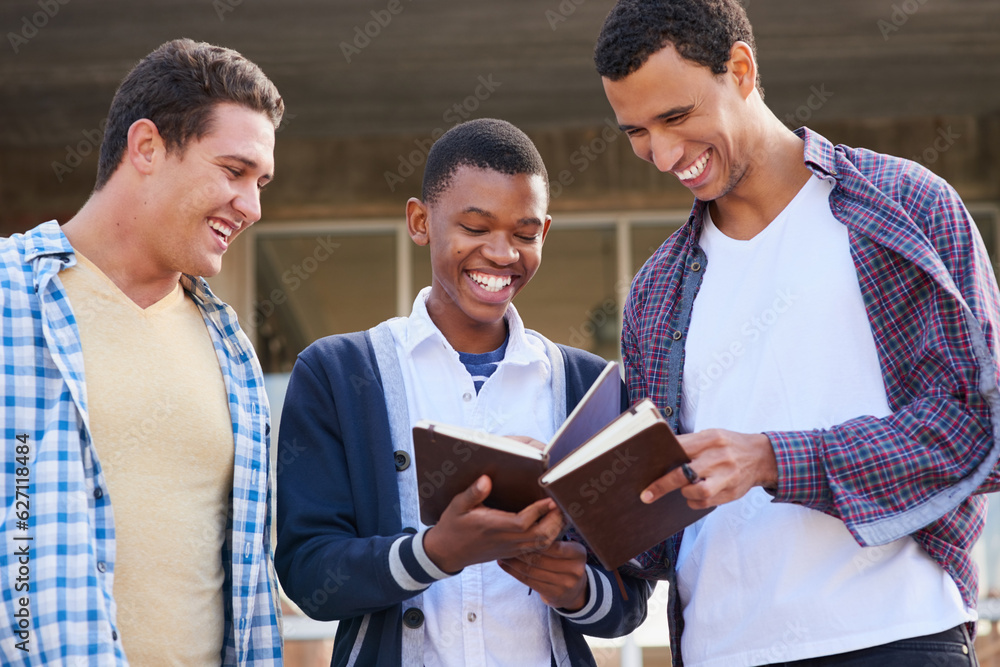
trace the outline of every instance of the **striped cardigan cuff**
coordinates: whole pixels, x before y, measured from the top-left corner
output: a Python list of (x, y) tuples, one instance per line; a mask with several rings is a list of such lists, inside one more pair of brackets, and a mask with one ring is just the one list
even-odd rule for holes
[(558, 609), (554, 610), (572, 623), (583, 624), (595, 623), (604, 619), (611, 609), (613, 598), (612, 585), (604, 573), (588, 565), (587, 570), (588, 584), (588, 599), (580, 610), (570, 612)]
[(428, 527), (414, 535), (405, 535), (396, 540), (390, 548), (389, 557), (390, 572), (398, 585), (405, 590), (412, 591), (418, 591), (426, 588), (435, 581), (446, 578), (452, 575), (443, 571), (434, 564), (427, 555), (423, 547), (423, 539)]

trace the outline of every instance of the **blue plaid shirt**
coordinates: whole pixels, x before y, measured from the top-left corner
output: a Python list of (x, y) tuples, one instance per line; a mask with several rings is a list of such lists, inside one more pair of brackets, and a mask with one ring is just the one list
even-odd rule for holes
[[(862, 416), (827, 430), (767, 433), (774, 447), (779, 471), (775, 502), (792, 502), (840, 518), (861, 546), (876, 546), (910, 535), (953, 577), (967, 606), (976, 608), (979, 581), (970, 551), (985, 526), (986, 499), (981, 494), (1000, 490), (1000, 395), (996, 357), (1000, 344), (1000, 293), (983, 241), (956, 192), (941, 179), (915, 163), (861, 149), (837, 146), (804, 128), (796, 132), (804, 141), (804, 163), (816, 176), (837, 181), (830, 195), (831, 213), (848, 228), (851, 250), (877, 349), (892, 415), (881, 419)], [(663, 410), (675, 430), (680, 407), (685, 338), (702, 274), (712, 268), (698, 243), (706, 202), (696, 201), (688, 222), (662, 245), (635, 277), (625, 308), (622, 341), (626, 380), (632, 401), (648, 396)], [(682, 532), (639, 557), (639, 576), (672, 579)], [(681, 667), (680, 642), (683, 620), (680, 604), (672, 593), (669, 614), (674, 665)]]
[[(3, 473), (0, 480), (6, 510), (0, 528), (0, 590), (0, 661), (5, 665), (127, 665), (117, 629), (116, 606), (112, 595), (116, 548), (113, 514), (100, 461), (91, 441), (82, 353), (76, 318), (57, 274), (77, 262), (72, 248), (56, 222), (50, 221), (22, 235), (0, 239), (0, 364), (4, 369), (2, 420)], [(204, 280), (183, 275), (181, 283), (203, 313), (218, 356), (229, 397), (235, 445), (235, 468), (224, 550), (226, 618), (222, 665), (281, 665), (280, 621), (270, 545), (269, 411), (259, 362), (233, 311), (212, 294)]]

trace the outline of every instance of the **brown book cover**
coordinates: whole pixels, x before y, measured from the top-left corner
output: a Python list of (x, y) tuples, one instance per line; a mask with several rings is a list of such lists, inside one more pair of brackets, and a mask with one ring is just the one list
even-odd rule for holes
[(649, 506), (638, 499), (641, 491), (658, 478), (689, 459), (655, 405), (647, 398), (619, 415), (619, 378), (615, 362), (610, 363), (543, 451), (512, 438), (425, 420), (417, 423), (413, 430), (415, 460), (422, 523), (433, 526), (453, 497), (466, 489), (482, 474), (490, 475), (494, 487), (484, 505), (514, 513), (549, 494), (554, 499), (606, 568), (613, 569), (707, 514), (709, 510), (691, 510), (679, 489)]
[(640, 492), (654, 481), (689, 460), (673, 432), (653, 403), (645, 398), (621, 416), (641, 416), (638, 430), (628, 428), (623, 440), (612, 433), (608, 441), (613, 446), (593, 448), (599, 453), (587, 453), (582, 449), (600, 443), (602, 434), (612, 430), (611, 425), (577, 451), (581, 455), (576, 459), (568, 457), (547, 471), (539, 482), (557, 503), (605, 567), (615, 569), (707, 514), (710, 510), (691, 509), (679, 489), (651, 504), (640, 502)]
[[(517, 453), (481, 444), (478, 440), (490, 438), (490, 434), (472, 432), (464, 437), (449, 434), (449, 429), (443, 425), (417, 423), (413, 432), (421, 521), (427, 525), (435, 524), (454, 496), (468, 488), (483, 474), (489, 475), (493, 483), (491, 492), (484, 503), (487, 507), (515, 513), (547, 496), (538, 483), (538, 478), (547, 470), (543, 452), (528, 444), (512, 441), (524, 448), (523, 453)], [(491, 436), (496, 440), (503, 436)]]
[(492, 492), (483, 504), (489, 507), (515, 513), (546, 496), (537, 480), (548, 468), (602, 429), (620, 414), (620, 378), (616, 362), (610, 361), (543, 450), (508, 437), (423, 419), (413, 427), (414, 452), (422, 523), (433, 525), (455, 495), (465, 490), (482, 474), (490, 475), (493, 484)]

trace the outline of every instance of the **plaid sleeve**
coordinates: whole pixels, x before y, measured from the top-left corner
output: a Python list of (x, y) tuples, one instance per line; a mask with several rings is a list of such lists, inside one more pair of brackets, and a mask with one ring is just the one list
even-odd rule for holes
[[(941, 181), (919, 174), (908, 174), (910, 187), (903, 205), (921, 227), (917, 230), (894, 221), (879, 220), (875, 233), (885, 233), (875, 244), (856, 232), (873, 228), (869, 219), (854, 227), (852, 245), (893, 412), (885, 418), (860, 417), (828, 430), (770, 433), (779, 468), (778, 501), (794, 502), (841, 518), (861, 545), (878, 545), (915, 532), (953, 511), (973, 492), (996, 489), (997, 413), (1000, 402), (995, 358), (998, 314), (997, 287), (980, 237), (957, 195)], [(870, 218), (882, 211), (857, 208)], [(883, 228), (895, 223), (890, 237)]]

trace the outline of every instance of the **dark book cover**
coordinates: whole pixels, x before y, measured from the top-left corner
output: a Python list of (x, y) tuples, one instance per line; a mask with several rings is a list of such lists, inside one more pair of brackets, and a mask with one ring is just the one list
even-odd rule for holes
[(539, 458), (531, 458), (480, 444), (472, 440), (448, 436), (431, 425), (425, 427), (418, 426), (413, 429), (415, 461), (422, 522), (427, 525), (435, 524), (453, 497), (467, 489), (483, 474), (490, 476), (493, 487), (483, 505), (496, 509), (516, 513), (532, 503), (547, 496), (536, 480), (547, 468), (542, 451), (537, 452)]
[(640, 493), (654, 481), (689, 460), (667, 423), (661, 419), (612, 448), (544, 486), (605, 567), (613, 570), (707, 514), (710, 510), (695, 510), (690, 507), (679, 489), (651, 504), (640, 501)]

